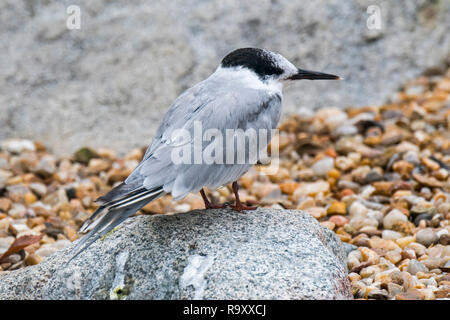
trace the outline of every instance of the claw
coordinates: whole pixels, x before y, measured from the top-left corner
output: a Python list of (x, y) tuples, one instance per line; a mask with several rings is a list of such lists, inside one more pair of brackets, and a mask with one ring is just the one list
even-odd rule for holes
[(200, 191), (200, 193), (203, 199), (205, 204), (205, 208), (208, 209), (220, 209), (225, 208), (229, 205), (228, 203), (218, 204), (212, 204), (208, 199), (205, 193), (203, 187)]
[(219, 209), (226, 208), (228, 205), (228, 203), (225, 203), (221, 204), (205, 204), (205, 208), (208, 209)]
[(233, 210), (241, 212), (241, 211), (250, 210), (255, 210), (258, 208), (254, 206), (251, 206), (243, 205), (241, 201), (240, 200), (238, 190), (238, 185), (236, 181), (232, 183), (232, 188), (235, 195), (236, 200), (236, 204), (234, 205), (230, 205), (230, 208)]
[(238, 185), (236, 181), (232, 183), (232, 188), (235, 195), (236, 200), (236, 204), (232, 205), (227, 202), (226, 202), (222, 204), (212, 204), (207, 197), (205, 192), (203, 188), (199, 191), (202, 197), (205, 204), (205, 208), (208, 209), (220, 209), (225, 208), (229, 206), (232, 210), (242, 212), (240, 211), (255, 210), (258, 208), (255, 206), (250, 206), (242, 204), (239, 197), (238, 189)]
[(254, 206), (250, 206), (244, 205), (241, 203), (239, 203), (235, 205), (230, 205), (230, 208), (233, 210), (241, 212), (242, 211), (251, 210), (255, 210), (258, 208)]

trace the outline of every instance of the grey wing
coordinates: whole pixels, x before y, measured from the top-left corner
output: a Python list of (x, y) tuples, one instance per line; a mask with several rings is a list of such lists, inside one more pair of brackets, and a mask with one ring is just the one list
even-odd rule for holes
[[(198, 85), (183, 93), (174, 103), (166, 114), (157, 132), (156, 137), (148, 149), (142, 161), (129, 177), (122, 183), (114, 188), (105, 195), (95, 200), (101, 205), (83, 225), (80, 229), (80, 233), (89, 233), (79, 240), (73, 250), (73, 254), (69, 262), (88, 247), (99, 238), (104, 235), (145, 205), (147, 203), (165, 194), (161, 184), (151, 189), (147, 189), (144, 185), (144, 181), (146, 177), (140, 174), (139, 169), (144, 163), (151, 162), (155, 162), (156, 157), (153, 155), (153, 150), (158, 149), (157, 146), (166, 145), (163, 135), (171, 125), (176, 125), (177, 121), (182, 121), (181, 115), (189, 114), (196, 99)], [(153, 160), (149, 159), (153, 156)]]
[(185, 91), (173, 102), (163, 117), (152, 142), (147, 149), (140, 164), (135, 169), (125, 181), (126, 184), (132, 183), (138, 181), (142, 181), (145, 177), (140, 174), (140, 168), (149, 158), (157, 148), (161, 148), (165, 145), (170, 145), (170, 138), (174, 129), (177, 128), (182, 128), (184, 123), (189, 120), (192, 115), (200, 108), (208, 103), (207, 95), (203, 94), (205, 90), (204, 81), (203, 81)]
[(155, 134), (153, 141), (147, 149), (142, 160), (146, 160), (156, 147), (163, 143), (165, 143), (172, 132), (174, 128), (181, 128), (184, 122), (188, 121), (195, 113), (198, 109), (210, 102), (204, 94), (206, 88), (203, 81), (187, 90), (178, 97), (172, 104), (164, 116)]
[[(236, 180), (250, 168), (253, 163), (236, 164), (218, 163), (208, 164), (204, 162), (198, 164), (174, 163), (171, 152), (179, 145), (172, 139), (172, 133), (178, 129), (185, 129), (193, 138), (194, 124), (197, 120), (202, 124), (203, 130), (216, 129), (224, 135), (227, 129), (238, 129), (247, 130), (252, 128), (256, 130), (275, 128), (279, 120), (281, 109), (281, 95), (268, 93), (264, 91), (251, 89), (221, 90), (219, 86), (209, 87), (204, 83), (200, 83), (179, 97), (174, 103), (166, 114), (158, 131), (157, 136), (149, 148), (143, 160), (127, 179), (104, 196), (98, 199), (101, 205), (81, 228), (80, 232), (89, 232), (86, 236), (77, 241), (71, 260), (97, 240), (149, 202), (171, 192), (174, 199), (180, 198), (191, 192), (200, 190), (204, 186), (214, 188), (232, 181)], [(195, 150), (195, 139), (190, 139), (184, 143), (193, 154)], [(200, 147), (203, 153), (209, 145)], [(213, 139), (212, 144), (220, 143), (218, 139)], [(206, 90), (211, 94), (205, 94)]]
[[(209, 129), (216, 129), (225, 136), (226, 129), (238, 129), (247, 130), (251, 128), (256, 130), (267, 129), (268, 133), (277, 125), (281, 110), (281, 95), (260, 90), (253, 89), (239, 90), (221, 90), (224, 92), (214, 92), (215, 88), (209, 88), (201, 83), (199, 87), (193, 87), (194, 91), (181, 96), (172, 106), (164, 118), (155, 140), (147, 152), (143, 161), (129, 177), (126, 182), (140, 180), (147, 189), (162, 187), (165, 193), (171, 192), (174, 199), (184, 197), (187, 193), (200, 190), (204, 186), (214, 188), (238, 179), (251, 167), (252, 163), (236, 164), (216, 163), (209, 164), (204, 162), (196, 164), (193, 158), (196, 148), (193, 137), (195, 123), (201, 123), (203, 132)], [(172, 157), (174, 148), (179, 147), (171, 135), (178, 129), (183, 129), (190, 133), (191, 139), (187, 143), (191, 151), (191, 163), (175, 164)], [(202, 144), (202, 152), (203, 152), (208, 144)], [(210, 143), (219, 143), (218, 139)], [(203, 94), (206, 90), (210, 94)], [(215, 97), (210, 99), (204, 97)]]

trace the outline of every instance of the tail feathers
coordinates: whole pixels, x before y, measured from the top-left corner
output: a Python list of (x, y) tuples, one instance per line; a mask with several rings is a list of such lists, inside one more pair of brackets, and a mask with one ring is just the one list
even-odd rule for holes
[[(67, 263), (67, 264), (90, 246), (94, 242), (106, 234), (149, 202), (163, 195), (164, 191), (161, 189), (153, 190), (149, 194), (148, 190), (139, 197), (129, 197), (131, 198), (129, 202), (121, 203), (115, 206), (109, 206), (103, 205), (96, 211), (90, 219), (89, 223), (83, 225), (82, 229), (90, 232), (77, 242), (75, 246), (72, 250), (73, 254)], [(100, 215), (97, 220), (92, 222), (93, 217)]]
[(96, 203), (97, 202), (101, 204), (108, 204), (115, 201), (125, 198), (125, 197), (140, 193), (147, 190), (146, 189), (146, 188), (142, 186), (142, 181), (140, 181), (135, 183), (131, 184), (122, 183), (115, 187), (106, 194), (96, 199)]
[(85, 233), (91, 229), (95, 226), (95, 222), (102, 220), (99, 218), (93, 223), (94, 219), (100, 214), (104, 215), (107, 211), (111, 211), (113, 209), (117, 209), (127, 207), (147, 197), (151, 197), (155, 193), (161, 189), (152, 190), (148, 190), (143, 187), (139, 193), (133, 192), (101, 205), (92, 215), (89, 219), (84, 222), (79, 231), (79, 233)]
[[(100, 213), (105, 211), (106, 205), (101, 205), (83, 224), (79, 230), (78, 233), (85, 233), (87, 232), (89, 227), (91, 227), (92, 229), (94, 219), (100, 214)], [(100, 219), (97, 219), (97, 221), (100, 221)]]

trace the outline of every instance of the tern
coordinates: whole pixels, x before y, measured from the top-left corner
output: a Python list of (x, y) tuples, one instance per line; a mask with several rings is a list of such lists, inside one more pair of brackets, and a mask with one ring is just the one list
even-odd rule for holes
[[(207, 208), (221, 208), (229, 204), (212, 204), (208, 199), (203, 188), (215, 189), (231, 183), (236, 201), (234, 205), (228, 205), (233, 209), (238, 211), (256, 209), (240, 203), (237, 180), (249, 170), (259, 159), (236, 145), (235, 141), (231, 144), (232, 148), (225, 148), (217, 136), (206, 146), (198, 142), (195, 136), (195, 126), (200, 124), (205, 134), (208, 130), (225, 136), (227, 130), (252, 130), (268, 132), (264, 138), (270, 138), (270, 130), (277, 128), (282, 108), (282, 88), (284, 83), (297, 80), (337, 80), (341, 77), (330, 74), (302, 69), (295, 66), (280, 54), (259, 48), (243, 48), (233, 51), (224, 57), (219, 66), (212, 75), (184, 92), (174, 101), (163, 118), (152, 142), (146, 151), (142, 160), (126, 180), (95, 201), (100, 205), (79, 231), (87, 234), (76, 243), (72, 259), (96, 241), (151, 201), (170, 193), (174, 200), (180, 199), (192, 192), (200, 192)], [(241, 151), (244, 155), (245, 162), (216, 161), (212, 163), (196, 159), (195, 155), (212, 149), (215, 159), (237, 160), (235, 155)], [(183, 156), (186, 161), (174, 161), (174, 150), (181, 149), (193, 152)], [(259, 150), (266, 148), (271, 139), (261, 139), (259, 135), (255, 135)]]

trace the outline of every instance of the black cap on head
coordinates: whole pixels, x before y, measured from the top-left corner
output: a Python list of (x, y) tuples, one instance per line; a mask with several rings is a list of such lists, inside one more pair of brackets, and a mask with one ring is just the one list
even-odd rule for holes
[(278, 66), (276, 61), (273, 56), (269, 52), (262, 49), (254, 48), (242, 48), (234, 51), (225, 56), (221, 62), (221, 66), (225, 68), (234, 67), (239, 67), (239, 66), (247, 68), (253, 71), (261, 78), (267, 78), (268, 76), (279, 75), (283, 74), (283, 69)]

